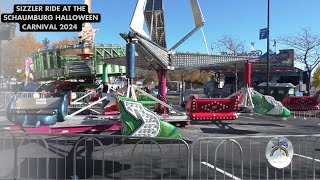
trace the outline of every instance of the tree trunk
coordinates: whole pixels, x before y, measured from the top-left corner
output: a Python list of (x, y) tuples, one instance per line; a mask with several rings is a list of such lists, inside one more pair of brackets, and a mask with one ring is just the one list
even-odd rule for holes
[(311, 72), (313, 71), (309, 70), (307, 71), (306, 86), (306, 91), (307, 91), (306, 95), (309, 96), (310, 96), (311, 82)]

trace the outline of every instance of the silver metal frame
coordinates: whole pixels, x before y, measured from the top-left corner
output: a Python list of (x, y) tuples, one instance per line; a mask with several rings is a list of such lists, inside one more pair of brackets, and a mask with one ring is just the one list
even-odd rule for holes
[[(154, 179), (158, 178), (165, 179), (189, 179), (189, 158), (190, 150), (188, 145), (184, 140), (167, 138), (148, 138), (94, 134), (51, 134), (8, 132), (0, 132), (0, 156), (2, 160), (0, 163), (0, 179), (75, 179), (79, 178), (83, 179), (88, 178), (119, 179), (140, 179), (145, 177)], [(181, 163), (179, 167), (172, 166), (176, 161)], [(9, 151), (12, 157), (7, 156)], [(168, 156), (173, 153), (177, 156)], [(161, 164), (156, 163), (161, 161)]]

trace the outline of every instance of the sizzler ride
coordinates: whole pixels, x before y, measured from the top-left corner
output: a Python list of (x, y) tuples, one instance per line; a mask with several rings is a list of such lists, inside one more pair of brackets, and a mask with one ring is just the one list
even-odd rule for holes
[[(105, 60), (106, 63), (112, 63), (120, 65), (127, 64), (126, 71), (128, 85), (126, 93), (127, 97), (117, 96), (117, 102), (111, 103), (104, 107), (103, 115), (107, 115), (111, 112), (116, 112), (120, 111), (121, 117), (120, 121), (122, 134), (131, 136), (162, 137), (182, 138), (177, 128), (165, 121), (158, 115), (144, 106), (159, 104), (157, 111), (161, 113), (166, 113), (169, 105), (165, 104), (166, 100), (166, 70), (183, 69), (192, 67), (199, 68), (209, 65), (224, 63), (231, 63), (247, 61), (245, 67), (246, 87), (240, 91), (227, 98), (199, 98), (191, 96), (186, 106), (186, 111), (191, 121), (212, 121), (233, 120), (237, 118), (237, 113), (238, 107), (243, 107), (267, 115), (271, 115), (285, 117), (290, 116), (290, 111), (284, 107), (280, 102), (276, 101), (270, 96), (264, 96), (254, 91), (250, 88), (251, 74), (251, 64), (248, 62), (251, 57), (215, 55), (211, 55), (194, 53), (181, 53), (173, 52), (177, 47), (185, 41), (205, 23), (197, 0), (190, 0), (191, 4), (196, 26), (196, 27), (168, 51), (166, 45), (164, 27), (163, 21), (158, 21), (163, 18), (163, 9), (162, 0), (156, 0), (157, 4), (150, 0), (139, 0), (130, 25), (131, 31), (127, 34), (120, 34), (127, 41), (126, 50), (126, 58), (121, 57)], [(69, 97), (66, 95), (59, 98), (48, 98), (22, 99), (16, 96), (11, 100), (8, 112), (8, 119), (13, 122), (25, 126), (30, 126), (39, 127), (43, 125), (51, 125), (64, 120), (67, 113)], [(158, 101), (154, 101), (154, 97), (150, 96), (151, 100), (143, 97), (138, 94), (138, 102), (133, 84), (134, 73), (136, 66), (145, 68), (153, 67), (158, 73), (160, 85), (159, 90)], [(80, 35), (84, 44), (81, 56), (83, 60), (89, 60), (92, 54), (90, 50), (96, 30), (92, 28), (91, 24), (85, 24), (84, 30)], [(151, 37), (142, 29), (145, 18)], [(25, 102), (29, 100), (34, 102), (35, 106), (27, 106)], [(49, 108), (38, 107), (45, 103)], [(153, 17), (153, 11), (158, 11), (157, 15)], [(135, 56), (137, 51), (140, 56)]]

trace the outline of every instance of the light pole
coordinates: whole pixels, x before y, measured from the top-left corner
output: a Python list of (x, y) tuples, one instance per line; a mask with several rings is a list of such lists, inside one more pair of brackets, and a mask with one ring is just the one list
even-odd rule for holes
[(267, 8), (267, 34), (268, 32), (267, 39), (267, 95), (270, 95), (270, 89), (269, 85), (270, 81), (269, 82), (270, 70), (270, 59), (269, 44), (269, 37), (270, 33), (269, 28), (269, 21), (270, 17), (269, 19), (270, 13), (270, 0), (267, 0), (268, 3)]

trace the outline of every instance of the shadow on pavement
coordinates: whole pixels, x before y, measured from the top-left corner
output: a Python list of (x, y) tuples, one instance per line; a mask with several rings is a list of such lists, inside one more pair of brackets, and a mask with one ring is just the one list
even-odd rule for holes
[(226, 134), (235, 134), (240, 135), (253, 134), (257, 134), (261, 132), (246, 130), (241, 130), (230, 128), (223, 129), (221, 128), (199, 128), (201, 129), (203, 133), (209, 133)]
[(278, 127), (286, 127), (281, 125), (270, 123), (232, 123), (235, 125), (242, 125), (257, 126), (266, 126), (271, 127), (269, 126)]

